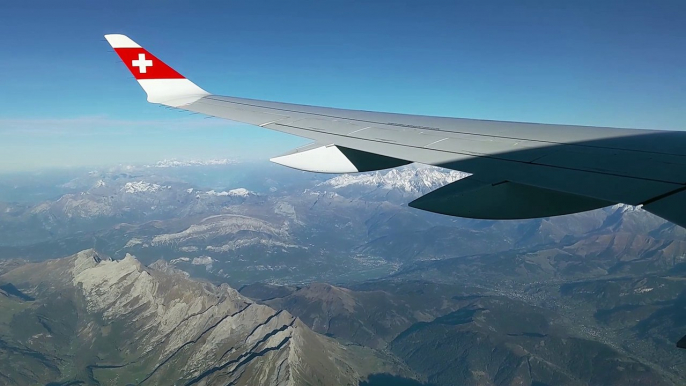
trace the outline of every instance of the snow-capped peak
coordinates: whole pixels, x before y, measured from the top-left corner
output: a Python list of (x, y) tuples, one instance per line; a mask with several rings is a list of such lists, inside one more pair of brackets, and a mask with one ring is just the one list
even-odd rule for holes
[(254, 193), (244, 188), (236, 188), (238, 189), (234, 189), (227, 191), (216, 192), (215, 190), (211, 190), (207, 192), (208, 195), (215, 196), (222, 196), (243, 197), (247, 197), (250, 195), (254, 194)]
[(253, 193), (248, 190), (244, 188), (236, 188), (238, 189), (233, 189), (228, 191), (228, 194), (231, 196), (239, 196), (246, 197)]
[(330, 186), (336, 189), (352, 186), (364, 186), (378, 188), (387, 190), (398, 189), (407, 193), (423, 193), (463, 178), (469, 176), (470, 174), (462, 172), (432, 167), (413, 166), (385, 171), (378, 171), (369, 173), (351, 174), (347, 174), (335, 177), (320, 184), (320, 186)]
[(640, 211), (642, 210), (642, 205), (635, 206), (626, 204), (619, 203), (614, 205), (611, 208), (612, 211), (615, 211), (620, 210), (622, 214), (623, 213), (629, 212)]
[(122, 191), (126, 193), (152, 192), (156, 192), (162, 189), (167, 189), (171, 186), (162, 186), (157, 184), (144, 182), (145, 181), (139, 181), (137, 182), (128, 182), (122, 187)]

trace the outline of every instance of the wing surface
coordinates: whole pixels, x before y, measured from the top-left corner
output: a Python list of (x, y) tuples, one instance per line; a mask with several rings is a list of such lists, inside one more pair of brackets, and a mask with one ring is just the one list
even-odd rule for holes
[[(535, 208), (503, 212), (497, 210), (472, 212), (456, 210), (460, 197), (478, 201), (480, 194), (468, 193), (463, 189), (447, 189), (431, 197), (434, 209), (437, 202), (450, 202), (452, 193), (453, 206), (450, 210), (432, 210), (443, 213), (475, 213), (476, 218), (525, 218), (570, 213), (616, 203), (637, 205), (682, 226), (686, 224), (686, 132), (660, 131), (509, 122), (382, 113), (264, 101), (210, 94), (182, 76), (124, 35), (106, 35), (107, 39), (146, 92), (149, 101), (189, 111), (245, 123), (312, 139), (318, 144), (292, 155), (274, 158), (276, 162), (306, 170), (339, 172), (375, 170), (416, 162), (469, 172), (488, 182), (493, 188), (480, 188), (484, 198), (502, 203), (509, 199), (522, 204), (530, 195), (531, 201), (550, 200), (549, 211)], [(321, 165), (322, 159), (332, 161)]]

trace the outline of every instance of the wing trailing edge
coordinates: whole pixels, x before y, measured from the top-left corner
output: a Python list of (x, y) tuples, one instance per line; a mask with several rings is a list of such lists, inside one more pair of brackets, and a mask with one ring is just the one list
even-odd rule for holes
[(677, 343), (677, 347), (682, 349), (686, 349), (686, 336), (683, 336)]
[[(686, 206), (683, 205), (686, 201), (686, 188), (682, 188), (682, 189), (646, 203), (642, 207), (643, 209), (678, 225), (686, 228)], [(684, 342), (686, 346), (686, 339)]]
[(586, 211), (600, 208), (616, 204), (612, 202), (541, 188), (505, 181), (491, 183), (482, 181), (474, 177), (470, 176), (447, 185), (423, 196), (409, 203), (410, 207), (436, 213), (467, 218), (497, 220), (506, 220), (525, 219), (556, 216)]

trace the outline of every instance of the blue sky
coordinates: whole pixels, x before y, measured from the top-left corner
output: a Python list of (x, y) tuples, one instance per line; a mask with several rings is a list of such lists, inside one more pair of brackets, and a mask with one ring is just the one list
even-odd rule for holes
[(268, 158), (306, 142), (301, 139), (245, 125), (187, 115), (148, 104), (143, 93), (102, 37), (107, 33), (125, 33), (204, 89), (218, 94), (357, 109), (490, 119), (681, 130), (686, 126), (686, 1), (584, 1), (307, 1), (52, 1), (4, 2), (0, 7), (0, 34), (3, 48), (0, 70), (0, 171), (55, 167), (150, 162), (164, 158)]

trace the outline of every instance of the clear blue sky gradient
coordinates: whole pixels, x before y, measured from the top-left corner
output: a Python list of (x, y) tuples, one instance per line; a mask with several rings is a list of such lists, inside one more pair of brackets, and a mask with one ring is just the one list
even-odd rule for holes
[(105, 33), (125, 33), (200, 86), (216, 94), (358, 109), (504, 120), (682, 130), (686, 126), (686, 1), (593, 0), (487, 1), (120, 1), (64, 1), (3, 2), (0, 6), (0, 39), (0, 171), (47, 166), (94, 165), (147, 162), (163, 158), (267, 158), (305, 142), (296, 138), (253, 127), (181, 114), (146, 103), (144, 94), (104, 40)]

